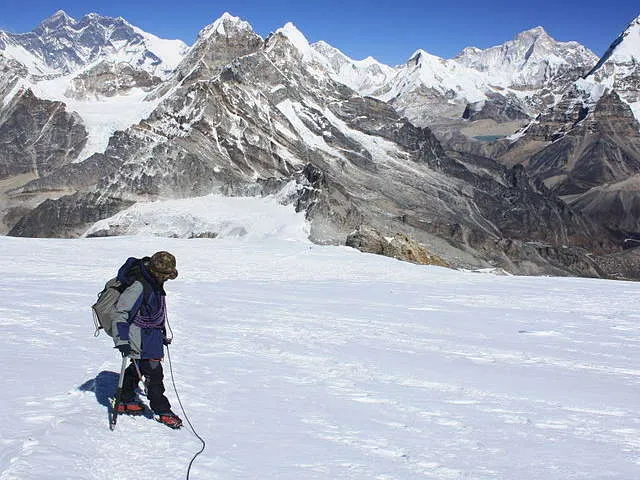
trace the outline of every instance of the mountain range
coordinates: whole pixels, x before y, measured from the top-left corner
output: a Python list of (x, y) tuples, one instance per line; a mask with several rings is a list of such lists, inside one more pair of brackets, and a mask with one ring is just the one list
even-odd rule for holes
[[(384, 239), (399, 233), (418, 242), (453, 267), (499, 266), (515, 273), (634, 277), (638, 260), (634, 249), (626, 250), (640, 230), (638, 219), (640, 175), (640, 40), (640, 16), (627, 27), (601, 59), (577, 42), (556, 42), (540, 27), (520, 33), (505, 44), (483, 50), (471, 46), (449, 61), (418, 49), (404, 65), (390, 67), (371, 58), (355, 61), (325, 42), (310, 43), (291, 22), (262, 39), (245, 20), (226, 14), (202, 30), (191, 47), (178, 40), (160, 40), (123, 20), (90, 14), (78, 21), (59, 11), (26, 35), (0, 32), (0, 205), (3, 233), (20, 236), (81, 236), (94, 224), (137, 202), (166, 198), (182, 198), (212, 193), (255, 196), (274, 193), (308, 215), (312, 239), (318, 243), (349, 244), (374, 252), (370, 231)], [(119, 228), (114, 227), (91, 235), (116, 235)]]

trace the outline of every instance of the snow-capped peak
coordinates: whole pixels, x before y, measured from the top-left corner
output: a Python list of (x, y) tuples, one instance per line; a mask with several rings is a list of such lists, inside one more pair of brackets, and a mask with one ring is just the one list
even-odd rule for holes
[(198, 37), (199, 41), (205, 40), (214, 35), (224, 36), (228, 36), (230, 27), (239, 30), (244, 30), (253, 31), (251, 25), (247, 22), (238, 17), (234, 16), (228, 12), (224, 12), (219, 18), (209, 25), (205, 27), (199, 32)]
[(311, 47), (307, 39), (301, 31), (292, 23), (288, 22), (274, 33), (281, 34), (287, 38), (302, 55), (304, 59), (312, 58), (314, 50)]
[(480, 73), (453, 60), (446, 60), (419, 48), (410, 57), (406, 64), (400, 71), (394, 82), (396, 84), (392, 90), (388, 92), (383, 100), (388, 100), (399, 94), (416, 89), (433, 89), (447, 95), (454, 93), (456, 97), (463, 98), (471, 102), (484, 100), (486, 87), (484, 79)]
[(130, 25), (134, 32), (143, 37), (146, 47), (158, 57), (162, 59), (163, 70), (168, 71), (174, 70), (182, 60), (186, 54), (189, 48), (187, 44), (178, 39), (162, 39), (135, 26)]
[(519, 33), (516, 37), (516, 40), (527, 41), (536, 41), (539, 39), (548, 39), (553, 40), (542, 26), (538, 26), (533, 28), (532, 28)]
[(576, 42), (560, 42), (553, 39), (543, 27), (536, 27), (517, 34), (513, 39), (501, 45), (491, 47), (484, 50), (473, 47), (465, 48), (454, 60), (471, 68), (487, 74), (492, 85), (498, 85), (503, 87), (532, 88), (538, 88), (547, 83), (553, 78), (560, 77), (568, 70), (581, 67), (587, 69), (597, 62), (597, 57), (590, 50)]
[(417, 66), (427, 64), (431, 64), (436, 63), (441, 64), (445, 64), (446, 60), (440, 57), (434, 55), (422, 49), (418, 49), (412, 54), (407, 62), (408, 65), (413, 65)]
[(3, 33), (0, 51), (6, 56), (18, 61), (27, 67), (31, 75), (37, 78), (64, 75), (77, 72), (104, 60), (130, 64), (158, 76), (164, 76), (175, 68), (180, 59), (184, 56), (187, 47), (185, 43), (179, 40), (162, 40), (130, 24), (121, 17), (114, 18), (101, 16), (92, 12), (78, 21), (72, 18), (61, 10), (42, 22), (31, 32), (21, 34)]
[(372, 66), (383, 65), (377, 59), (372, 56), (369, 56), (365, 58), (356, 62), (361, 64), (364, 66)]
[(362, 95), (372, 95), (387, 83), (396, 73), (393, 68), (380, 62), (374, 58), (370, 56), (360, 60), (355, 60), (351, 58), (338, 49), (324, 41), (319, 41), (312, 44), (311, 47), (315, 52), (315, 58), (322, 63), (329, 72), (329, 75), (336, 81), (348, 86)]
[(637, 16), (610, 46), (591, 73), (598, 70), (604, 64), (608, 62), (621, 64), (630, 63), (640, 63), (640, 16)]
[(337, 61), (341, 63), (346, 62), (353, 62), (353, 60), (346, 55), (341, 51), (323, 40), (319, 40), (321, 41), (314, 42), (311, 46), (314, 50), (320, 54), (333, 62)]
[(57, 11), (49, 18), (52, 19), (61, 19), (75, 21), (74, 19), (67, 14), (64, 10), (61, 9)]
[(460, 53), (458, 56), (463, 56), (476, 55), (482, 52), (482, 49), (479, 48), (474, 46), (468, 46), (470, 47), (465, 47)]
[(576, 82), (577, 91), (582, 91), (592, 104), (599, 100), (603, 93), (608, 90), (614, 90), (623, 100), (629, 104), (636, 118), (640, 119), (640, 98), (638, 94), (640, 85), (637, 79), (640, 75), (640, 16), (638, 16), (628, 26), (614, 41), (597, 64), (586, 77)]
[(71, 17), (63, 10), (58, 10), (51, 16), (42, 21), (36, 29), (36, 31), (39, 30), (46, 32), (56, 30), (66, 25), (72, 25), (78, 23), (75, 19)]

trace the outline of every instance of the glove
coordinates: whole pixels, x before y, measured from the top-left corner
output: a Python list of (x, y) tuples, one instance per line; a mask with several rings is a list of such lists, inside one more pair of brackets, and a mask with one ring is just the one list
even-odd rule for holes
[(129, 343), (126, 343), (113, 347), (119, 350), (123, 357), (129, 356), (132, 352), (132, 351), (131, 347)]
[(170, 345), (172, 342), (172, 338), (163, 337), (163, 344), (166, 346)]

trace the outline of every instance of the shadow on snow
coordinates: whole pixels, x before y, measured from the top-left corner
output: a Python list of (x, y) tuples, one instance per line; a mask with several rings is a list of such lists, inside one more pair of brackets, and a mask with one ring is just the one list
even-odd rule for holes
[[(78, 387), (78, 390), (86, 392), (94, 392), (97, 402), (102, 406), (107, 407), (109, 416), (113, 414), (112, 402), (115, 396), (119, 378), (119, 373), (108, 371), (101, 371), (96, 377), (87, 381)], [(144, 416), (148, 418), (152, 418), (152, 414), (145, 408)]]

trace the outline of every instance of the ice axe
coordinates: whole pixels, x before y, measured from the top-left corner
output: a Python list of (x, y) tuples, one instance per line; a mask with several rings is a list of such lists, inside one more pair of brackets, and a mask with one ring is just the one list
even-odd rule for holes
[(109, 426), (110, 430), (114, 430), (116, 425), (118, 412), (117, 411), (118, 407), (121, 402), (122, 398), (122, 390), (125, 372), (129, 358), (128, 356), (123, 356), (121, 369), (118, 382), (112, 406), (112, 409), (109, 421)]

